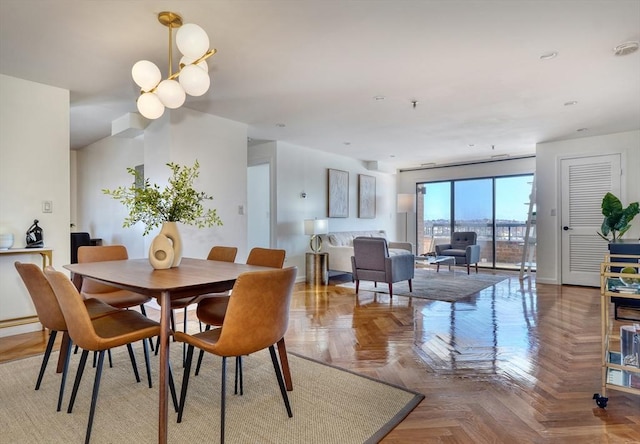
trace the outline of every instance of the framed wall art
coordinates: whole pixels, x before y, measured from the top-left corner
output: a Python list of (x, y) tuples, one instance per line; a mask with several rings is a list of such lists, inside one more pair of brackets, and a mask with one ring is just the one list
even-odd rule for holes
[(375, 218), (376, 214), (376, 181), (375, 177), (366, 175), (360, 174), (358, 183), (359, 197), (358, 218)]
[(328, 172), (328, 216), (336, 218), (344, 218), (348, 217), (349, 213), (348, 190), (349, 192), (349, 173), (341, 170), (329, 169)]

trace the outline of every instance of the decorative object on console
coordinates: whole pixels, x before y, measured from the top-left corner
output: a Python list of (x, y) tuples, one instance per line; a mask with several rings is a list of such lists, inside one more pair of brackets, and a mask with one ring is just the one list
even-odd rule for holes
[(345, 218), (349, 216), (349, 204), (348, 200), (349, 178), (349, 173), (341, 170), (329, 169), (328, 172), (328, 217), (336, 217)]
[(376, 214), (376, 181), (375, 177), (361, 174), (360, 173), (358, 186), (359, 196), (358, 218), (375, 218)]
[(310, 249), (315, 253), (321, 252), (322, 244), (322, 239), (318, 235), (328, 233), (328, 219), (308, 219), (304, 221), (304, 235), (311, 235), (310, 242)]
[(40, 248), (44, 247), (43, 234), (43, 230), (38, 224), (39, 222), (36, 218), (33, 223), (27, 231), (26, 234), (26, 248)]
[(0, 233), (0, 250), (8, 250), (13, 247), (14, 241), (14, 235), (11, 233)]
[[(160, 70), (155, 64), (147, 60), (138, 61), (132, 68), (132, 76), (135, 82), (141, 89), (141, 94), (137, 100), (137, 108), (142, 115), (149, 119), (157, 119), (163, 115), (165, 107), (173, 109), (178, 108), (183, 105), (187, 94), (194, 96), (200, 96), (206, 93), (210, 85), (210, 80), (206, 59), (217, 53), (215, 49), (209, 49), (209, 39), (207, 34), (200, 26), (193, 24), (183, 24), (181, 15), (173, 12), (163, 11), (158, 14), (158, 21), (169, 28), (168, 78), (163, 81)], [(179, 63), (179, 70), (173, 74), (173, 28), (180, 28), (176, 34), (176, 44), (178, 49), (183, 55)]]
[[(182, 256), (182, 244), (177, 228), (176, 221), (201, 228), (223, 225), (215, 209), (204, 209), (203, 200), (210, 200), (214, 198), (203, 192), (194, 190), (193, 183), (199, 174), (199, 164), (197, 159), (192, 167), (184, 166), (173, 163), (166, 164), (173, 171), (166, 187), (162, 189), (156, 184), (150, 184), (148, 179), (143, 179), (143, 187), (139, 186), (139, 175), (134, 168), (126, 168), (136, 179), (129, 187), (119, 187), (113, 190), (103, 189), (102, 192), (118, 200), (129, 209), (129, 216), (123, 221), (123, 227), (129, 227), (139, 222), (143, 222), (145, 226), (144, 236), (153, 229), (162, 225), (161, 238), (153, 241), (150, 248), (150, 262), (154, 268), (171, 268), (166, 266), (169, 261), (172, 267), (178, 267)], [(168, 252), (167, 241), (170, 241), (172, 252)], [(172, 256), (170, 262), (168, 256)]]

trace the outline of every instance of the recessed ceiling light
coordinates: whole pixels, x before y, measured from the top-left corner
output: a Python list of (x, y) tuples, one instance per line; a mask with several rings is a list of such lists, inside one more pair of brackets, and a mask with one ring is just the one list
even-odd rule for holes
[(475, 144), (468, 144), (468, 147), (472, 148), (475, 147)]
[(542, 60), (549, 60), (554, 58), (557, 57), (558, 53), (557, 51), (553, 51), (542, 54), (539, 58)]
[(377, 101), (380, 101), (385, 100), (385, 96), (384, 96), (378, 95), (380, 96), (374, 96), (373, 99)]
[(613, 48), (614, 55), (618, 56), (622, 56), (627, 55), (633, 53), (637, 51), (640, 45), (640, 43), (636, 41), (629, 41), (620, 44)]
[(564, 103), (564, 106), (572, 106), (577, 104), (579, 102), (575, 101), (569, 101)]
[(392, 154), (391, 156), (390, 154), (390, 158), (395, 158), (396, 156)]
[(284, 128), (286, 125), (283, 123), (278, 123), (274, 126), (281, 128)]
[(351, 142), (343, 142), (343, 144), (347, 146), (351, 145)]
[(588, 128), (580, 128), (575, 131), (579, 132), (583, 132), (588, 130)]

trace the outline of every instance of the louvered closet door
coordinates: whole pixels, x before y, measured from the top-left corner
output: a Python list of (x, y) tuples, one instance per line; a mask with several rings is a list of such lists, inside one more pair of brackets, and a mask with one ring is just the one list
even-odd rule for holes
[(562, 284), (568, 284), (600, 287), (599, 266), (608, 250), (608, 243), (596, 234), (600, 230), (603, 218), (601, 211), (602, 198), (606, 192), (611, 192), (620, 197), (621, 178), (620, 155), (616, 154), (561, 160), (562, 199), (561, 203), (562, 271)]

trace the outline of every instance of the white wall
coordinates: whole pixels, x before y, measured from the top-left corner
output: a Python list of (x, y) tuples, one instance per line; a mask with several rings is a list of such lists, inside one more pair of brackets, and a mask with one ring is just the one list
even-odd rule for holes
[(224, 225), (201, 229), (185, 225), (179, 225), (184, 247), (183, 254), (187, 257), (206, 257), (212, 245), (233, 245), (239, 248), (238, 261), (243, 261), (246, 254), (246, 216), (238, 214), (238, 205), (246, 205), (247, 125), (187, 109), (182, 109), (167, 111), (164, 116), (149, 125), (140, 139), (127, 139), (116, 137), (108, 137), (81, 150), (78, 155), (78, 216), (82, 230), (90, 231), (93, 237), (102, 237), (105, 244), (120, 243), (126, 245), (131, 258), (147, 257), (150, 241), (159, 229), (143, 238), (144, 225), (122, 229), (122, 222), (127, 213), (124, 205), (101, 192), (102, 188), (114, 188), (120, 185), (128, 186), (132, 180), (125, 168), (144, 163), (146, 177), (161, 186), (165, 185), (170, 173), (167, 161), (192, 166), (196, 159), (200, 162), (200, 175), (194, 184), (196, 188), (213, 196), (213, 200), (204, 204), (216, 209)]
[(89, 232), (92, 238), (101, 238), (104, 245), (122, 244), (127, 246), (129, 258), (147, 257), (142, 234), (144, 229), (142, 225), (130, 228), (122, 228), (122, 223), (127, 214), (126, 208), (119, 202), (103, 193), (102, 189), (114, 189), (120, 186), (127, 186), (133, 182), (133, 178), (125, 169), (144, 163), (144, 146), (141, 139), (130, 139), (118, 137), (107, 137), (76, 152), (76, 168), (75, 173), (76, 181), (76, 215), (75, 226), (71, 231)]
[[(329, 218), (329, 232), (377, 229), (386, 230), (391, 240), (396, 240), (395, 233), (396, 215), (395, 211), (396, 175), (367, 170), (363, 162), (358, 160), (315, 150), (282, 142), (277, 142), (275, 177), (277, 184), (277, 227), (276, 231), (277, 247), (287, 250), (287, 266), (297, 265), (299, 278), (305, 274), (305, 252), (309, 251), (309, 237), (304, 235), (303, 224), (304, 219), (328, 218), (327, 196), (328, 192), (328, 168), (337, 169), (349, 172), (349, 218)], [(376, 217), (372, 219), (358, 219), (358, 174), (365, 174), (376, 178)], [(306, 199), (301, 197), (302, 192), (307, 194)]]
[[(621, 200), (626, 206), (630, 202), (640, 201), (640, 130), (621, 133), (538, 144), (536, 157), (538, 214), (537, 219), (538, 240), (537, 249), (537, 282), (559, 284), (561, 280), (560, 197), (561, 199), (560, 166), (561, 160), (566, 158), (618, 153), (622, 153), (622, 189)], [(625, 235), (626, 239), (638, 238), (640, 234), (640, 220), (637, 216), (631, 228)], [(551, 209), (556, 209), (557, 216), (551, 216)]]
[[(23, 248), (25, 244), (25, 233), (35, 218), (40, 221), (46, 246), (53, 249), (53, 264), (58, 269), (69, 262), (70, 187), (69, 180), (69, 91), (7, 76), (0, 76), (0, 230), (13, 233), (15, 237), (14, 248)], [(14, 261), (42, 263), (39, 254), (14, 256), (0, 255), (0, 319), (5, 319), (35, 315), (35, 311), (27, 291), (13, 265)], [(40, 329), (39, 323), (19, 327), (0, 329), (0, 337)], [(53, 213), (42, 213), (42, 203), (45, 199), (53, 203)]]

